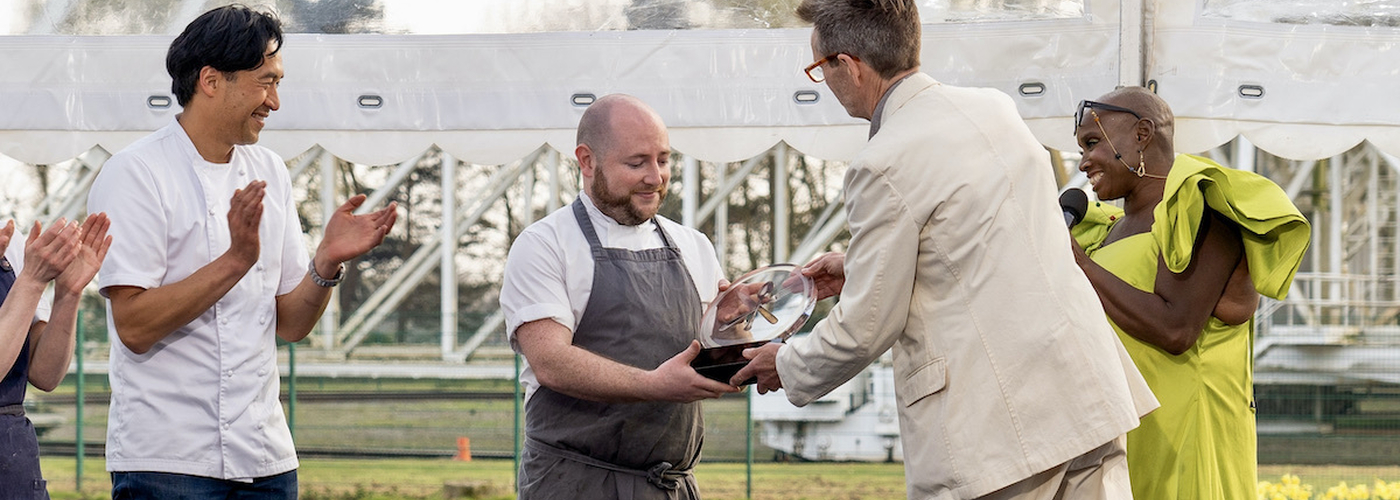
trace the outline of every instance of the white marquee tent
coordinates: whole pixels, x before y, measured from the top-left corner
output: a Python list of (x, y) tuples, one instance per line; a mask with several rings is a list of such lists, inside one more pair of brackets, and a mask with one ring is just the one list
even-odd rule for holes
[[(515, 33), (417, 34), (385, 25), (371, 34), (293, 34), (287, 42), (283, 108), (272, 116), (263, 142), (289, 159), (318, 144), (338, 157), (370, 165), (406, 160), (434, 143), (463, 161), (496, 165), (518, 159), (545, 143), (568, 152), (580, 110), (573, 96), (627, 91), (654, 104), (672, 127), (675, 148), (708, 161), (737, 161), (758, 155), (779, 141), (818, 158), (845, 159), (860, 145), (862, 124), (848, 117), (824, 87), (807, 81), (799, 69), (811, 60), (806, 28), (633, 30), (608, 29)], [(1178, 144), (1181, 151), (1207, 151), (1241, 134), (1264, 150), (1287, 159), (1317, 159), (1336, 155), (1367, 139), (1384, 153), (1400, 153), (1400, 106), (1393, 91), (1400, 65), (1392, 50), (1400, 39), (1400, 1), (1140, 0), (928, 0), (920, 3), (926, 20), (922, 69), (947, 83), (996, 87), (1016, 97), (1022, 114), (1046, 146), (1073, 152), (1068, 118), (1079, 99), (1094, 97), (1120, 84), (1153, 83), (1179, 115)], [(81, 6), (101, 0), (10, 0), (11, 31), (0, 39), (0, 103), (0, 153), (26, 163), (54, 163), (73, 158), (97, 144), (112, 152), (169, 120), (179, 110), (171, 101), (162, 57), (174, 32), (215, 1), (147, 0), (155, 9), (171, 9), (159, 28), (130, 34), (91, 20), (102, 35), (55, 33)], [(714, 6), (718, 0), (612, 1), (618, 13), (643, 4), (666, 4), (694, 18), (703, 10), (712, 17), (767, 16), (792, 24), (788, 13), (737, 13)], [(580, 10), (581, 0), (505, 2), (461, 2), (460, 15), (506, 15), (490, 3)], [(617, 27), (619, 14), (607, 16), (609, 2), (596, 2), (604, 28)], [(789, 9), (794, 0), (768, 2)], [(521, 30), (548, 29), (526, 24)]]
[[(1304, 373), (1311, 380), (1400, 380), (1395, 368), (1379, 362), (1400, 346), (1397, 221), (1400, 138), (1400, 0), (920, 0), (924, 25), (922, 70), (949, 84), (995, 87), (1014, 97), (1025, 120), (1047, 148), (1075, 152), (1070, 119), (1077, 102), (1123, 85), (1152, 85), (1178, 113), (1177, 149), (1202, 153), (1228, 144), (1237, 168), (1255, 168), (1254, 147), (1288, 160), (1274, 178), (1296, 197), (1311, 196), (1304, 206), (1316, 229), (1311, 256), (1288, 304), (1272, 304), (1263, 317), (1287, 317), (1277, 333), (1295, 327), (1292, 341), (1272, 342), (1261, 333), (1260, 372), (1274, 368), (1279, 381)], [(689, 158), (681, 178), (694, 180), (697, 162), (739, 162), (789, 148), (815, 158), (844, 161), (864, 143), (866, 124), (848, 117), (825, 87), (806, 80), (800, 69), (810, 62), (809, 31), (791, 18), (795, 0), (277, 0), (288, 26), (281, 109), (272, 115), (260, 142), (290, 159), (318, 151), (364, 165), (408, 164), (430, 147), (440, 148), (450, 164), (509, 165), (548, 147), (571, 152), (577, 120), (591, 96), (630, 92), (652, 104), (671, 126), (672, 146)], [(17, 167), (80, 160), (72, 180), (43, 194), (40, 218), (80, 212), (87, 183), (105, 156), (168, 122), (177, 113), (162, 62), (170, 39), (193, 17), (224, 0), (3, 0), (0, 13), (0, 152)], [(344, 322), (327, 319), (325, 348), (348, 351), (402, 296), (402, 289), (435, 268), (452, 277), (452, 245), (432, 247)], [(842, 224), (839, 216), (791, 250), (785, 242), (773, 260), (800, 260), (821, 249)], [(442, 233), (459, 235), (481, 209), (446, 192), (443, 204), (461, 207), (458, 217), (444, 217)], [(456, 342), (455, 322), (444, 321), (442, 357), (463, 360), (475, 346)], [(684, 194), (686, 224), (722, 214), (709, 203)], [(1305, 353), (1318, 344), (1355, 352), (1344, 362)], [(456, 293), (443, 288), (443, 318), (455, 315)], [(501, 167), (495, 188), (519, 178), (521, 170)], [(315, 28), (333, 10), (351, 20)], [(1372, 343), (1343, 341), (1371, 334)]]

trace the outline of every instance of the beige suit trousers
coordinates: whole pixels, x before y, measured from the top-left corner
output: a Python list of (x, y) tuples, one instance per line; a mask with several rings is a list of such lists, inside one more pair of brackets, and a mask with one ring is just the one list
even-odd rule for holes
[(1132, 495), (1125, 452), (1125, 436), (1121, 436), (1072, 460), (982, 497), (986, 500), (1130, 500)]

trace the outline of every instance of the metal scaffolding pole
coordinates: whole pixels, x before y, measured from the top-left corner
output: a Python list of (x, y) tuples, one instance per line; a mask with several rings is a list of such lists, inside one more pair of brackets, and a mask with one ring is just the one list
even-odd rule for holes
[[(1380, 211), (1382, 204), (1380, 197), (1380, 161), (1376, 154), (1368, 152), (1365, 156), (1368, 177), (1365, 206), (1367, 226), (1367, 280), (1365, 301), (1379, 301), (1380, 283), (1380, 246), (1381, 242), (1380, 231), (1381, 222), (1380, 217)], [(1378, 312), (1367, 309), (1367, 322), (1376, 319), (1369, 316)]]
[(1119, 43), (1120, 47), (1119, 66), (1119, 86), (1140, 86), (1145, 84), (1144, 46), (1143, 38), (1145, 19), (1144, 0), (1120, 0)]
[[(321, 237), (324, 238), (326, 224), (328, 224), (339, 205), (336, 201), (335, 191), (336, 183), (336, 159), (331, 155), (323, 152), (313, 155), (320, 165), (320, 202), (322, 210), (321, 229)], [(339, 287), (331, 288), (331, 296), (327, 306), (319, 321), (325, 349), (328, 351), (334, 348), (334, 343), (337, 337), (336, 329), (339, 322)]]
[(682, 224), (687, 227), (696, 228), (699, 222), (697, 214), (699, 191), (699, 163), (693, 156), (685, 155), (682, 165)]
[[(1387, 223), (1391, 225), (1391, 234), (1393, 235), (1391, 252), (1394, 257), (1391, 262), (1391, 268), (1386, 271), (1388, 275), (1400, 277), (1400, 215), (1392, 218)], [(1396, 178), (1394, 200), (1400, 200), (1400, 158), (1383, 152), (1378, 152), (1379, 156), (1389, 168), (1391, 178)], [(1400, 301), (1400, 279), (1392, 280), (1392, 296)]]
[(561, 175), (560, 170), (563, 163), (559, 152), (552, 149), (545, 155), (545, 163), (548, 169), (548, 179), (547, 177), (549, 198), (546, 200), (545, 215), (553, 212), (562, 206), (560, 193), (561, 187)]
[(322, 156), (328, 153), (319, 146), (315, 146), (308, 151), (296, 165), (292, 168), (289, 176), (293, 180), (300, 178), (310, 166), (318, 161)]
[(1242, 135), (1235, 138), (1233, 146), (1234, 150), (1234, 166), (1236, 169), (1253, 172), (1257, 172), (1256, 161), (1256, 147), (1247, 139)]
[(773, 262), (780, 263), (789, 261), (789, 249), (788, 244), (790, 236), (789, 231), (791, 202), (790, 197), (788, 163), (788, 147), (785, 142), (781, 142), (773, 149), (773, 194), (772, 198), (773, 206)]
[(839, 209), (839, 204), (832, 203), (832, 207), (836, 209), (831, 214), (831, 218), (824, 223), (814, 226), (798, 247), (789, 255), (794, 262), (806, 262), (810, 260), (818, 253), (826, 249), (846, 227), (846, 214), (844, 210)]
[(1285, 188), (1285, 192), (1290, 199), (1295, 199), (1301, 194), (1303, 187), (1313, 186), (1312, 177), (1313, 171), (1319, 162), (1313, 160), (1303, 162), (1294, 169), (1295, 173), (1289, 184)]
[[(1345, 193), (1343, 184), (1345, 180), (1343, 154), (1329, 158), (1328, 167), (1329, 196), (1327, 233), (1328, 243), (1328, 259), (1326, 272), (1336, 276), (1344, 273), (1344, 257), (1345, 251), (1342, 234), (1345, 205), (1344, 197)], [(1342, 291), (1342, 283), (1334, 279), (1328, 285), (1328, 299), (1337, 303), (1343, 300)]]
[(458, 242), (454, 216), (456, 204), (456, 180), (457, 160), (444, 151), (441, 156), (442, 225), (440, 231), (443, 244), (440, 251), (441, 333), (440, 345), (442, 360), (451, 358), (457, 336), (457, 312), (458, 300), (455, 258)]
[(716, 182), (721, 186), (699, 209), (696, 216), (699, 222), (707, 218), (720, 207), (727, 207), (729, 195), (748, 178), (765, 157), (762, 155), (745, 161), (739, 169), (731, 173), (727, 172), (727, 164), (716, 164), (717, 173)]
[[(727, 239), (728, 209), (727, 199), (729, 194), (737, 182), (731, 183), (727, 181), (727, 164), (719, 163), (716, 166), (717, 175), (715, 180), (725, 187), (716, 193), (705, 203), (705, 207), (709, 207), (713, 211), (715, 220), (714, 241), (717, 256), (722, 266), (728, 267)], [(709, 212), (702, 206), (700, 217), (703, 220)], [(740, 180), (747, 174), (739, 174), (734, 177)]]
[(522, 209), (515, 212), (516, 223), (521, 227), (526, 227), (535, 220), (534, 213), (534, 198), (537, 179), (536, 169), (533, 166), (523, 171), (519, 180), (522, 184), (519, 206)]
[(355, 214), (363, 214), (380, 208), (384, 202), (397, 188), (417, 167), (418, 162), (423, 158), (424, 152), (400, 163), (395, 170), (385, 182), (379, 186), (368, 196), (366, 201), (356, 210)]
[[(348, 355), (407, 295), (436, 265), (431, 258), (442, 243), (442, 232), (436, 232), (432, 238), (411, 255), (399, 269), (367, 299), (341, 327), (345, 340), (341, 347), (341, 352)], [(512, 167), (500, 167), (486, 183), (484, 195), (474, 199), (472, 204), (457, 213), (456, 226), (458, 239), (467, 230), (478, 222), (483, 214), (500, 199), (511, 184), (538, 159), (542, 151), (536, 152)]]
[(450, 361), (459, 363), (463, 363), (488, 337), (504, 324), (504, 314), (502, 310), (498, 309), (485, 319), (482, 324), (472, 336), (460, 347), (453, 351)]

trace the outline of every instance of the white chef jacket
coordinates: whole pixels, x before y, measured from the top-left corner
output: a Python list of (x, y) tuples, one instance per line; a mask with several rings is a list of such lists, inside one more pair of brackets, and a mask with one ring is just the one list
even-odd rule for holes
[[(112, 393), (106, 450), (108, 471), (157, 471), (238, 480), (276, 475), (299, 467), (292, 440), (278, 396), (279, 382), (275, 341), (276, 316), (275, 297), (293, 291), (307, 272), (309, 259), (284, 160), (268, 149), (254, 145), (236, 146), (229, 164), (205, 162), (177, 120), (109, 158), (94, 183), (88, 201), (88, 212), (105, 212), (110, 216), (113, 242), (100, 273), (99, 284), (104, 295), (111, 286), (157, 287), (183, 280), (225, 252), (231, 246), (227, 218), (232, 194), (254, 180), (267, 180), (259, 235), (261, 247), (258, 261), (236, 285), (210, 309), (164, 338), (144, 354), (136, 354), (115, 338), (111, 344), (110, 374)], [(117, 331), (108, 306), (109, 331)]]
[[(508, 254), (500, 300), (511, 345), (518, 351), (514, 333), (521, 324), (543, 319), (551, 319), (574, 331), (581, 320), (590, 296), (594, 270), (589, 244), (576, 220), (572, 207), (567, 205), (526, 228), (514, 241)], [(704, 234), (658, 215), (654, 218), (664, 229), (677, 249), (697, 289), (703, 309), (717, 296), (718, 284), (724, 275), (712, 244)], [(602, 246), (635, 251), (663, 247), (663, 242), (650, 221), (633, 227), (622, 225), (598, 210), (586, 193), (579, 193)], [(539, 384), (527, 362), (521, 377), (528, 398)]]

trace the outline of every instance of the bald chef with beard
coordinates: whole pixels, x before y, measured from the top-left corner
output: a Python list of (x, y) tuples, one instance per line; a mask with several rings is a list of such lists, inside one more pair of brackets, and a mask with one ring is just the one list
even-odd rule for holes
[(528, 362), (520, 380), (526, 388), (526, 444), (519, 473), (519, 499), (695, 499), (699, 494), (691, 471), (698, 460), (704, 430), (699, 401), (740, 390), (700, 375), (689, 365), (700, 350), (698, 326), (705, 306), (715, 298), (724, 275), (711, 243), (702, 233), (657, 215), (669, 183), (671, 150), (665, 124), (649, 106), (634, 97), (614, 94), (600, 98), (586, 110), (579, 123), (576, 156), (585, 189), (574, 202), (529, 226), (511, 245), (500, 299), (511, 344)]

